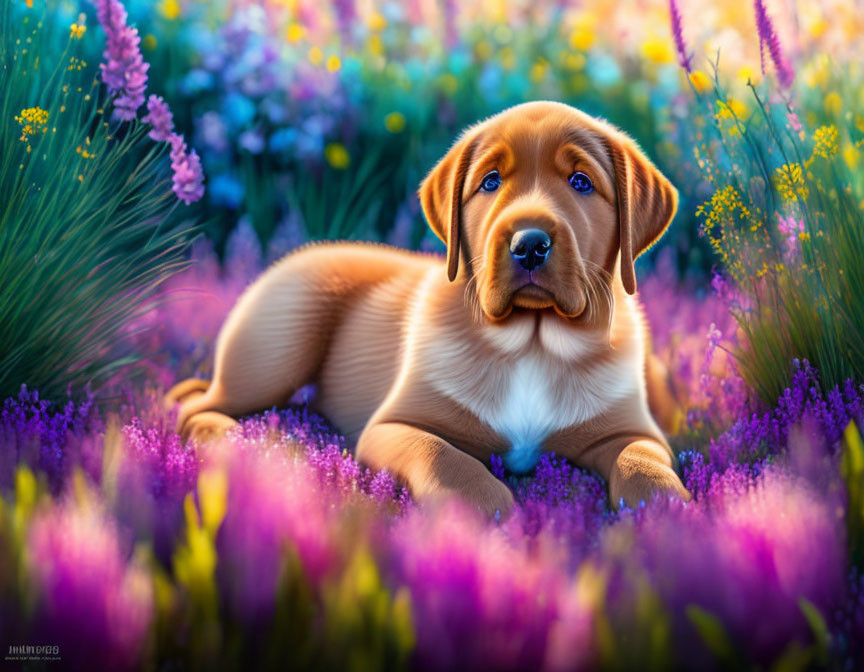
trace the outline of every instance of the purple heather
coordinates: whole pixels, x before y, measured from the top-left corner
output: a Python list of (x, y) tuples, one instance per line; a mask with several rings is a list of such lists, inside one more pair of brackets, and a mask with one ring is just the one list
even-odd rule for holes
[(114, 101), (114, 117), (120, 120), (129, 121), (136, 118), (138, 110), (143, 104), (149, 66), (143, 59), (140, 48), (140, 38), (137, 29), (127, 25), (127, 13), (122, 3), (117, 0), (94, 0), (97, 10), (98, 19), (106, 34), (106, 47), (103, 53), (104, 62), (100, 65), (103, 80), (111, 94), (118, 94)]
[(682, 17), (678, 5), (677, 0), (669, 0), (669, 7), (671, 22), (672, 32), (677, 54), (679, 64), (687, 73), (691, 73), (691, 63), (693, 56), (687, 53), (687, 45), (683, 33)]
[(200, 159), (194, 149), (189, 152), (183, 136), (172, 132), (167, 140), (171, 146), (171, 165), (173, 172), (173, 190), (176, 196), (188, 205), (201, 199), (204, 193), (203, 181), (204, 177)]
[(152, 129), (148, 134), (151, 139), (157, 142), (167, 142), (174, 129), (173, 116), (168, 105), (161, 96), (154, 95), (150, 95), (147, 102), (148, 114), (143, 117), (142, 122), (152, 125)]
[(792, 84), (795, 74), (784, 53), (772, 21), (765, 6), (764, 0), (754, 0), (754, 7), (758, 34), (760, 42), (760, 52), (762, 56), (762, 68), (764, 73), (764, 50), (767, 46), (770, 57), (774, 65), (778, 80), (782, 87), (787, 88)]

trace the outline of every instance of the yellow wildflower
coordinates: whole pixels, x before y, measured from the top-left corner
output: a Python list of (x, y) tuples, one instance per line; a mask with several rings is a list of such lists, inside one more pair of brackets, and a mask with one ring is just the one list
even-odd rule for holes
[(385, 127), (388, 132), (396, 134), (401, 132), (405, 129), (406, 121), (405, 116), (399, 112), (392, 112), (386, 116), (384, 121)]
[(826, 112), (837, 117), (842, 112), (843, 104), (842, 97), (836, 92), (829, 92), (824, 99), (824, 105)]
[(336, 72), (341, 69), (341, 59), (335, 55), (331, 55), (326, 62), (326, 67), (329, 72)]
[(487, 40), (481, 40), (477, 42), (474, 48), (475, 54), (479, 60), (484, 61), (488, 60), (492, 56), (493, 52), (493, 47)]
[(47, 111), (37, 106), (38, 107), (27, 108), (22, 110), (20, 115), (15, 117), (15, 119), (21, 127), (22, 134), (19, 141), (27, 143), (29, 148), (29, 137), (40, 132), (44, 134), (47, 130), (46, 126), (49, 115)]
[(776, 189), (783, 200), (789, 202), (794, 202), (800, 199), (803, 200), (808, 196), (809, 191), (804, 181), (802, 167), (798, 162), (781, 166), (775, 170), (774, 181)]
[(295, 22), (293, 22), (286, 28), (286, 38), (290, 43), (294, 44), (300, 41), (305, 35), (305, 29), (302, 25)]
[(163, 0), (158, 4), (158, 9), (164, 18), (171, 20), (177, 19), (181, 14), (182, 9), (179, 0)]
[(325, 158), (331, 167), (338, 170), (345, 170), (350, 164), (350, 155), (344, 144), (337, 142), (331, 142), (325, 148)]
[(668, 39), (652, 38), (644, 42), (641, 48), (641, 52), (644, 58), (654, 63), (661, 64), (666, 64), (674, 62), (674, 54)]
[(858, 165), (860, 157), (860, 152), (853, 144), (846, 144), (843, 149), (842, 153), (842, 157), (847, 166), (851, 170), (855, 170)]
[(79, 22), (71, 24), (70, 29), (70, 39), (81, 39), (85, 33), (87, 28), (83, 23)]
[(577, 28), (570, 34), (569, 43), (572, 48), (579, 51), (588, 51), (593, 45), (595, 41), (595, 36), (592, 30), (585, 28)]
[(387, 24), (387, 20), (379, 13), (375, 12), (368, 18), (368, 26), (371, 31), (376, 32), (382, 31), (386, 28)]
[(317, 46), (313, 46), (308, 53), (308, 59), (312, 65), (318, 66), (322, 63), (324, 59), (324, 55), (321, 49)]
[(563, 59), (564, 65), (568, 70), (575, 71), (579, 71), (583, 70), (586, 64), (587, 60), (584, 54), (578, 53), (567, 52)]
[(541, 82), (545, 78), (548, 67), (548, 63), (546, 60), (541, 58), (531, 68), (529, 75), (530, 80), (535, 83)]
[(738, 78), (744, 82), (750, 82), (757, 85), (761, 79), (761, 74), (760, 70), (756, 69), (749, 65), (743, 65), (738, 71)]
[(814, 133), (814, 139), (815, 143), (813, 153), (826, 159), (830, 159), (837, 155), (839, 134), (837, 128), (833, 125), (818, 127)]
[(710, 78), (701, 70), (694, 70), (689, 75), (690, 82), (696, 92), (702, 94), (712, 89), (713, 84)]

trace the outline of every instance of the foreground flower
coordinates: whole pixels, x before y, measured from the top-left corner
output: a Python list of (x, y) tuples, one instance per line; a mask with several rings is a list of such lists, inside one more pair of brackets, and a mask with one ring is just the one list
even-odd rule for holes
[(93, 503), (75, 505), (65, 504), (39, 516), (33, 521), (28, 540), (28, 573), (40, 598), (37, 614), (37, 632), (59, 646), (64, 662), (74, 667), (78, 664), (91, 669), (123, 669), (133, 667), (139, 660), (153, 613), (153, 594), (149, 576), (139, 567), (127, 565), (113, 523), (100, 514)]
[(149, 65), (144, 62), (140, 49), (140, 39), (137, 29), (127, 26), (127, 13), (122, 3), (117, 0), (95, 0), (98, 19), (106, 34), (106, 46), (103, 56), (104, 61), (101, 65), (103, 80), (112, 94), (120, 94), (114, 101), (114, 117), (120, 120), (129, 121), (136, 118), (138, 109), (143, 105)]

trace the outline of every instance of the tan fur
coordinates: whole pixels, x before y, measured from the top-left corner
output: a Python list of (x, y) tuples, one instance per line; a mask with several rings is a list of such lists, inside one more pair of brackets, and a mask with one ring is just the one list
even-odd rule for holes
[[(447, 260), (369, 244), (339, 243), (311, 245), (275, 264), (241, 297), (219, 334), (213, 383), (181, 382), (167, 396), (181, 404), (178, 426), (185, 436), (205, 437), (223, 432), (239, 416), (284, 403), (301, 385), (318, 383), (317, 408), (357, 444), (357, 458), (376, 469), (388, 469), (405, 481), (420, 500), (456, 495), (488, 512), (509, 512), (513, 495), (487, 469), (492, 454), (503, 454), (513, 468), (529, 468), (541, 449), (553, 451), (606, 477), (612, 501), (633, 505), (659, 491), (689, 497), (674, 470), (674, 458), (649, 409), (645, 370), (660, 411), (674, 407), (674, 398), (663, 398), (663, 365), (645, 358), (647, 338), (637, 300), (633, 260), (667, 228), (677, 204), (676, 192), (629, 138), (602, 122), (558, 103), (532, 103), (512, 108), (467, 131), (424, 181), (419, 196), (431, 228), (448, 244)], [(509, 258), (509, 240), (516, 230), (542, 227), (555, 242), (547, 262), (529, 276)], [(567, 181), (576, 169), (590, 175), (596, 191), (578, 195)], [(503, 183), (496, 193), (478, 191), (482, 179), (491, 169), (499, 170)]]

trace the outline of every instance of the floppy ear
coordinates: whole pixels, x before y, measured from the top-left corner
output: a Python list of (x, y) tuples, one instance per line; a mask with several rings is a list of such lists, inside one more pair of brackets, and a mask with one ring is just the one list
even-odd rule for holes
[(474, 141), (466, 137), (462, 137), (429, 173), (421, 185), (419, 193), (422, 208), (431, 229), (447, 246), (447, 266), (448, 278), (452, 282), (457, 274), (460, 254), (461, 206), (464, 184), (473, 153)]
[(615, 173), (616, 195), (618, 214), (621, 261), (620, 273), (623, 285), (627, 293), (632, 295), (637, 291), (634, 260), (657, 241), (669, 226), (677, 209), (678, 199), (677, 191), (667, 179), (642, 152), (633, 140), (623, 136), (610, 137), (608, 142)]

